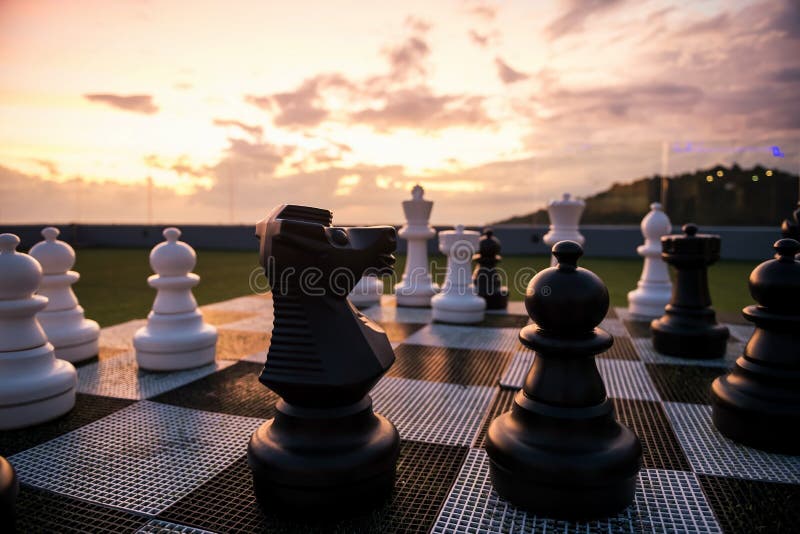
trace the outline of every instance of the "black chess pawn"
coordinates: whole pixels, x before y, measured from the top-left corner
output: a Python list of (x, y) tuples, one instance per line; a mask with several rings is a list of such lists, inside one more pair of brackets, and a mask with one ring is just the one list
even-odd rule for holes
[[(781, 227), (781, 232), (783, 237), (793, 239), (800, 242), (800, 202), (798, 202), (798, 206), (793, 213), (791, 217), (784, 220)], [(795, 258), (800, 261), (800, 253)]]
[(367, 268), (374, 268), (379, 275), (392, 268), (397, 235), (392, 227), (332, 228), (330, 211), (290, 205), (280, 206), (256, 226), (261, 240), (260, 259), (273, 292), (274, 324), (267, 360), (259, 381), (279, 395), (276, 417), (263, 425), (252, 435), (248, 448), (248, 462), (252, 471), (257, 500), (264, 509), (278, 513), (285, 509), (307, 517), (322, 513), (347, 514), (363, 512), (387, 497), (392, 491), (399, 450), (399, 435), (392, 422), (374, 413), (369, 392), (394, 361), (394, 352), (383, 329), (354, 308), (346, 297)]
[(641, 446), (638, 437), (629, 429), (616, 421), (612, 402), (608, 397), (593, 357), (613, 346), (613, 337), (597, 327), (607, 312), (609, 305), (608, 291), (601, 279), (593, 273), (576, 265), (583, 249), (574, 241), (560, 241), (552, 249), (558, 265), (537, 273), (527, 288), (525, 302), (528, 313), (535, 323), (520, 330), (520, 342), (537, 353), (522, 390), (517, 393), (511, 410), (493, 421), (488, 431), (486, 449), (490, 459), (490, 476), (495, 489), (501, 497), (520, 507), (545, 516), (569, 519), (585, 519), (609, 516), (623, 509), (633, 501), (637, 476), (641, 462)]
[(729, 333), (727, 327), (717, 324), (715, 312), (711, 306), (707, 272), (708, 267), (719, 259), (721, 241), (718, 235), (697, 234), (698, 227), (691, 223), (683, 226), (684, 235), (671, 235), (662, 237), (662, 258), (676, 269), (676, 277), (671, 299), (662, 317), (651, 322), (654, 349), (661, 353), (672, 356), (699, 359), (721, 358), (725, 355)]
[(13, 468), (5, 458), (0, 457), (0, 523), (11, 526), (10, 532), (13, 532), (15, 519), (15, 503), (19, 490), (19, 484)]
[(497, 264), (502, 260), (500, 255), (501, 243), (494, 235), (492, 229), (486, 229), (479, 242), (479, 251), (472, 257), (478, 264), (473, 274), (473, 282), (479, 295), (486, 301), (486, 308), (490, 310), (499, 310), (507, 308), (508, 300), (508, 289), (502, 285), (501, 279), (496, 269)]
[(800, 243), (792, 239), (781, 239), (773, 245), (777, 253), (774, 259), (762, 263), (753, 270), (749, 278), (750, 293), (758, 304), (746, 307), (743, 311), (744, 317), (755, 324), (755, 330), (731, 372), (715, 380), (712, 386), (712, 419), (719, 431), (734, 441), (768, 451), (800, 455), (800, 434), (797, 430), (800, 425), (800, 264), (793, 259), (800, 251)]

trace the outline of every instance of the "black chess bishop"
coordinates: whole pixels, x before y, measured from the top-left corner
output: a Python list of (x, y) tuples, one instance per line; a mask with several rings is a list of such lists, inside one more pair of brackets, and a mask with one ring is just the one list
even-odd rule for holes
[(507, 308), (508, 300), (508, 288), (501, 285), (502, 281), (496, 268), (502, 259), (500, 255), (501, 245), (491, 229), (486, 229), (479, 242), (479, 249), (473, 258), (478, 264), (473, 274), (473, 281), (477, 292), (486, 302), (486, 310), (501, 310)]
[(661, 238), (663, 259), (676, 270), (676, 276), (671, 299), (662, 317), (651, 322), (653, 345), (658, 352), (671, 356), (700, 359), (722, 358), (725, 354), (729, 335), (728, 328), (716, 323), (716, 314), (712, 306), (708, 283), (708, 267), (720, 259), (721, 240), (718, 235), (698, 234), (698, 227), (691, 223), (683, 226), (683, 235), (669, 235)]
[(606, 315), (609, 305), (608, 291), (602, 280), (593, 273), (576, 265), (583, 249), (577, 242), (561, 241), (551, 249), (559, 265), (537, 273), (527, 288), (525, 300), (526, 309), (534, 323), (523, 328), (518, 336), (523, 345), (537, 352), (523, 387), (515, 396), (512, 409), (495, 419), (488, 430), (486, 448), (490, 461), (490, 475), (494, 488), (501, 497), (520, 507), (544, 516), (568, 519), (584, 519), (606, 517), (622, 510), (633, 501), (642, 452), (639, 439), (631, 430), (616, 421), (612, 402), (608, 397), (593, 357), (613, 346), (613, 337), (597, 327)]
[(381, 274), (393, 266), (396, 235), (393, 227), (331, 227), (332, 212), (310, 207), (282, 205), (256, 226), (260, 242), (260, 259), (272, 289), (274, 312), (274, 327), (261, 382), (280, 396), (276, 417), (263, 425), (252, 435), (248, 449), (248, 461), (252, 471), (256, 496), (262, 508), (275, 512), (289, 510), (313, 516), (318, 513), (349, 514), (363, 512), (387, 497), (392, 491), (399, 450), (399, 435), (392, 422), (374, 413), (369, 392), (394, 361), (394, 352), (384, 331), (350, 304), (346, 297), (368, 267)]
[(776, 257), (755, 267), (749, 278), (750, 293), (757, 304), (746, 307), (743, 311), (744, 317), (755, 325), (755, 330), (731, 372), (715, 380), (712, 386), (712, 420), (721, 433), (740, 443), (768, 451), (800, 455), (800, 335), (800, 263), (793, 258), (800, 252), (800, 243), (792, 239), (783, 239), (775, 242)]

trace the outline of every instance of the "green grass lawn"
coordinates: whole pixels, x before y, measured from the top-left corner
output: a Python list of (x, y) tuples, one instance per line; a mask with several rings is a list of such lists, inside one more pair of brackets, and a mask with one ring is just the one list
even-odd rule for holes
[[(156, 292), (147, 285), (146, 278), (152, 274), (148, 261), (148, 251), (127, 249), (79, 249), (75, 269), (81, 273), (81, 279), (74, 288), (88, 316), (105, 326), (147, 316)], [(194, 291), (197, 301), (202, 305), (252, 293), (249, 284), (251, 273), (258, 268), (257, 251), (220, 251), (200, 250), (198, 254), (198, 262), (195, 272), (201, 276), (201, 281)], [(709, 276), (714, 307), (719, 311), (737, 313), (743, 307), (752, 303), (747, 287), (747, 278), (757, 262), (724, 261), (712, 267)], [(593, 271), (604, 280), (609, 289), (613, 306), (627, 306), (626, 293), (635, 287), (643, 264), (640, 259), (583, 258), (579, 264)], [(524, 285), (533, 273), (532, 269), (540, 270), (548, 266), (549, 258), (544, 256), (506, 256), (501, 264), (508, 274), (512, 300), (523, 300)], [(435, 278), (440, 284), (444, 280), (446, 265), (444, 256), (433, 256), (431, 261)], [(396, 273), (402, 273), (405, 261), (404, 256), (397, 256)], [(391, 281), (387, 278), (385, 288), (389, 292)], [(520, 281), (515, 288), (513, 281), (516, 276)]]

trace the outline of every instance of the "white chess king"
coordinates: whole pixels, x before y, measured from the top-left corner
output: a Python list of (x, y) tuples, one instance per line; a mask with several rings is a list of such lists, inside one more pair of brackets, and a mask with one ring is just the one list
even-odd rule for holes
[(448, 256), (448, 262), (446, 278), (442, 291), (431, 299), (432, 315), (433, 320), (443, 322), (459, 324), (470, 324), (480, 322), (484, 319), (486, 301), (476, 293), (471, 274), (472, 258), (478, 246), (481, 233), (474, 231), (465, 230), (463, 226), (459, 224), (454, 231), (444, 231), (439, 233), (439, 241), (440, 251)]
[(181, 233), (177, 228), (170, 227), (162, 231), (166, 241), (155, 246), (150, 255), (150, 266), (156, 274), (148, 277), (148, 284), (158, 291), (146, 326), (138, 330), (134, 337), (137, 363), (141, 369), (157, 371), (168, 371), (192, 368), (212, 363), (215, 358), (217, 331), (213, 326), (205, 324), (191, 290), (201, 280), (198, 275), (190, 272), (196, 265), (196, 255), (192, 247), (178, 239)]
[(30, 426), (53, 419), (71, 410), (74, 405), (77, 376), (74, 367), (69, 362), (55, 358), (54, 349), (36, 318), (36, 313), (47, 307), (47, 297), (34, 294), (42, 280), (42, 269), (38, 262), (29, 255), (15, 252), (20, 240), (15, 234), (1, 234), (0, 239), (0, 332), (0, 430), (5, 430)]
[(661, 203), (651, 203), (651, 210), (643, 219), (640, 226), (645, 242), (637, 248), (638, 254), (644, 257), (643, 272), (635, 290), (628, 292), (628, 311), (633, 318), (643, 320), (659, 318), (664, 314), (664, 308), (670, 302), (672, 287), (667, 264), (661, 259), (662, 247), (660, 238), (671, 233), (672, 226), (667, 214), (663, 211)]
[(97, 323), (84, 317), (84, 311), (71, 287), (80, 279), (79, 273), (71, 270), (75, 262), (75, 252), (69, 244), (57, 239), (61, 231), (54, 227), (46, 227), (41, 232), (45, 240), (38, 243), (31, 248), (30, 253), (40, 264), (43, 270), (43, 278), (37, 293), (48, 298), (48, 303), (45, 309), (36, 315), (49, 340), (54, 345), (56, 357), (72, 362), (79, 362), (96, 356), (98, 352), (99, 327)]
[(406, 224), (398, 232), (398, 236), (407, 241), (407, 253), (405, 269), (401, 281), (394, 287), (397, 306), (422, 307), (431, 307), (431, 298), (439, 292), (439, 286), (433, 281), (429, 270), (427, 248), (427, 241), (436, 235), (435, 229), (429, 226), (429, 220), (433, 205), (432, 201), (424, 200), (424, 189), (419, 185), (415, 185), (412, 191), (412, 199), (403, 201), (402, 205), (406, 218)]
[[(543, 241), (550, 249), (557, 243), (564, 240), (570, 240), (578, 243), (583, 247), (585, 240), (584, 236), (579, 232), (579, 225), (581, 216), (585, 208), (585, 203), (582, 199), (574, 198), (568, 193), (564, 193), (562, 199), (549, 201), (547, 208), (550, 222), (549, 231), (543, 237)], [(554, 256), (551, 256), (551, 266), (556, 266), (557, 262)]]

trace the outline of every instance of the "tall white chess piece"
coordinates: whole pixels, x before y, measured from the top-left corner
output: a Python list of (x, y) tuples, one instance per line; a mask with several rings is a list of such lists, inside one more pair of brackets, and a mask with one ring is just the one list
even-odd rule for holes
[(148, 284), (158, 291), (146, 326), (138, 330), (133, 338), (139, 367), (146, 370), (165, 371), (186, 369), (205, 365), (214, 361), (217, 337), (217, 330), (212, 326), (204, 323), (191, 289), (199, 283), (200, 277), (191, 271), (196, 265), (196, 252), (187, 244), (178, 240), (181, 233), (179, 229), (170, 226), (162, 232), (166, 240), (153, 248), (149, 257), (151, 267), (156, 274), (148, 277)]
[(54, 227), (45, 227), (40, 234), (46, 239), (31, 247), (30, 254), (41, 264), (44, 275), (37, 293), (48, 298), (48, 303), (45, 309), (36, 315), (49, 340), (54, 345), (56, 357), (72, 362), (78, 362), (96, 356), (98, 351), (99, 325), (94, 321), (85, 319), (83, 309), (79, 304), (71, 286), (80, 279), (79, 273), (71, 270), (75, 262), (75, 252), (69, 244), (57, 239), (61, 231)]
[(36, 318), (36, 314), (47, 306), (47, 297), (34, 294), (42, 279), (42, 268), (36, 260), (28, 255), (16, 252), (16, 248), (20, 241), (15, 234), (1, 234), (0, 239), (0, 334), (0, 430), (28, 427), (55, 418), (71, 410), (74, 405), (77, 376), (74, 367), (68, 362), (55, 357), (54, 349)]
[(640, 226), (645, 242), (637, 248), (638, 254), (644, 257), (643, 271), (635, 289), (628, 293), (628, 310), (632, 318), (646, 320), (661, 317), (664, 313), (664, 308), (670, 302), (672, 287), (667, 264), (661, 259), (662, 247), (660, 238), (671, 233), (672, 226), (667, 214), (663, 211), (661, 203), (651, 203), (651, 210), (643, 219)]
[(398, 235), (407, 241), (407, 253), (405, 269), (401, 281), (394, 287), (397, 306), (422, 307), (431, 307), (431, 299), (439, 290), (439, 286), (433, 281), (429, 270), (427, 248), (427, 241), (436, 235), (435, 229), (429, 226), (429, 219), (433, 205), (432, 201), (424, 200), (424, 189), (419, 185), (415, 185), (412, 191), (412, 200), (404, 200), (402, 204), (406, 219), (406, 224), (399, 230)]
[[(562, 200), (553, 200), (548, 203), (548, 212), (550, 224), (548, 233), (543, 236), (543, 242), (551, 248), (560, 241), (567, 240), (575, 241), (583, 247), (585, 240), (584, 236), (579, 232), (579, 225), (581, 216), (585, 208), (585, 203), (582, 199), (576, 198), (572, 198), (569, 193), (564, 193)], [(557, 262), (554, 256), (551, 256), (551, 266), (556, 266)]]
[(448, 256), (448, 263), (446, 279), (442, 291), (431, 299), (432, 317), (435, 321), (462, 324), (480, 323), (484, 318), (486, 303), (482, 297), (478, 296), (472, 281), (471, 270), (472, 258), (478, 246), (481, 233), (474, 231), (464, 230), (463, 225), (458, 225), (454, 231), (444, 231), (439, 233), (439, 243), (440, 251)]
[(383, 290), (383, 281), (374, 275), (364, 275), (352, 289), (348, 297), (351, 302), (357, 307), (362, 308), (379, 304)]

